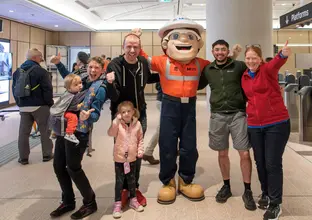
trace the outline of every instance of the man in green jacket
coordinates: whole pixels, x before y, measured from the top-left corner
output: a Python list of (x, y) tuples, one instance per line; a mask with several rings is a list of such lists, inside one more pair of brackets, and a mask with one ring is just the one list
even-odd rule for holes
[(216, 201), (220, 203), (225, 203), (228, 198), (232, 196), (230, 185), (230, 162), (228, 154), (229, 152), (229, 135), (230, 133), (233, 141), (233, 146), (238, 152), (240, 156), (240, 163), (245, 189), (243, 196), (242, 196), (246, 209), (251, 210), (256, 210), (256, 205), (252, 193), (250, 185), (251, 181), (251, 174), (252, 166), (249, 151), (250, 147), (247, 133), (246, 112), (246, 103), (243, 91), (241, 87), (241, 78), (247, 67), (244, 62), (231, 59), (229, 56), (229, 44), (223, 40), (219, 40), (212, 44), (212, 53), (216, 60), (204, 68), (198, 89), (203, 89), (209, 84), (211, 91), (210, 99), (211, 111), (209, 130), (209, 144), (210, 148), (219, 152), (218, 159), (220, 168), (224, 182), (223, 186), (216, 196)]

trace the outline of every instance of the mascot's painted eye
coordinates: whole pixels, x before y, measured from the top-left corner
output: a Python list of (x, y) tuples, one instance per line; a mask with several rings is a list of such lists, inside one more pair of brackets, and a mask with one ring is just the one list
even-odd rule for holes
[(172, 35), (172, 39), (175, 40), (177, 40), (179, 38), (179, 34), (177, 33), (173, 33)]
[(190, 40), (194, 40), (195, 38), (196, 37), (192, 34), (188, 34), (189, 41)]

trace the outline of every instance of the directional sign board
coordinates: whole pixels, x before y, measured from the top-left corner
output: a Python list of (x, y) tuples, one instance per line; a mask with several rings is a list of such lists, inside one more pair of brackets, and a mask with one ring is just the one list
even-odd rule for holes
[(280, 16), (280, 28), (295, 28), (297, 24), (298, 25), (305, 24), (312, 21), (312, 2), (308, 4), (307, 4), (288, 13), (284, 15)]

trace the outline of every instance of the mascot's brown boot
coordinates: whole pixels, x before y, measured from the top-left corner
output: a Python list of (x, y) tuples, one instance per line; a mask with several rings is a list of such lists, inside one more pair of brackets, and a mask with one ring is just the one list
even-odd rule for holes
[(178, 192), (182, 194), (183, 196), (192, 201), (200, 201), (205, 199), (204, 192), (203, 188), (200, 185), (191, 183), (192, 184), (186, 184), (181, 177), (179, 177), (178, 182)]
[(166, 204), (171, 204), (175, 201), (176, 197), (176, 183), (174, 178), (170, 180), (170, 181), (167, 185), (163, 185), (163, 187), (159, 190), (157, 202), (161, 204), (168, 205)]

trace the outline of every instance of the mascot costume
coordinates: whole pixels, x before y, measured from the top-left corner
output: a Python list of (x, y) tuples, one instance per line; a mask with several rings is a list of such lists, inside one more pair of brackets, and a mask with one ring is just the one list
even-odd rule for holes
[[(202, 26), (185, 17), (179, 16), (169, 22), (157, 32), (162, 40), (161, 45), (165, 55), (149, 57), (142, 49), (140, 55), (145, 56), (150, 62), (152, 70), (160, 73), (160, 82), (163, 93), (160, 124), (159, 146), (160, 150), (160, 170), (159, 177), (163, 185), (158, 194), (158, 202), (161, 204), (170, 204), (175, 201), (177, 191), (187, 198), (192, 201), (200, 201), (205, 198), (203, 189), (200, 185), (192, 183), (195, 173), (198, 156), (196, 136), (196, 100), (197, 90), (201, 73), (204, 67), (210, 63), (209, 61), (196, 57), (199, 51), (204, 44), (200, 34), (205, 30)], [(177, 146), (179, 142), (180, 155), (179, 164), (177, 167)], [(178, 167), (178, 184), (176, 187), (175, 175)], [(139, 32), (138, 29), (134, 29), (132, 33)], [(140, 36), (142, 33), (135, 33)]]

